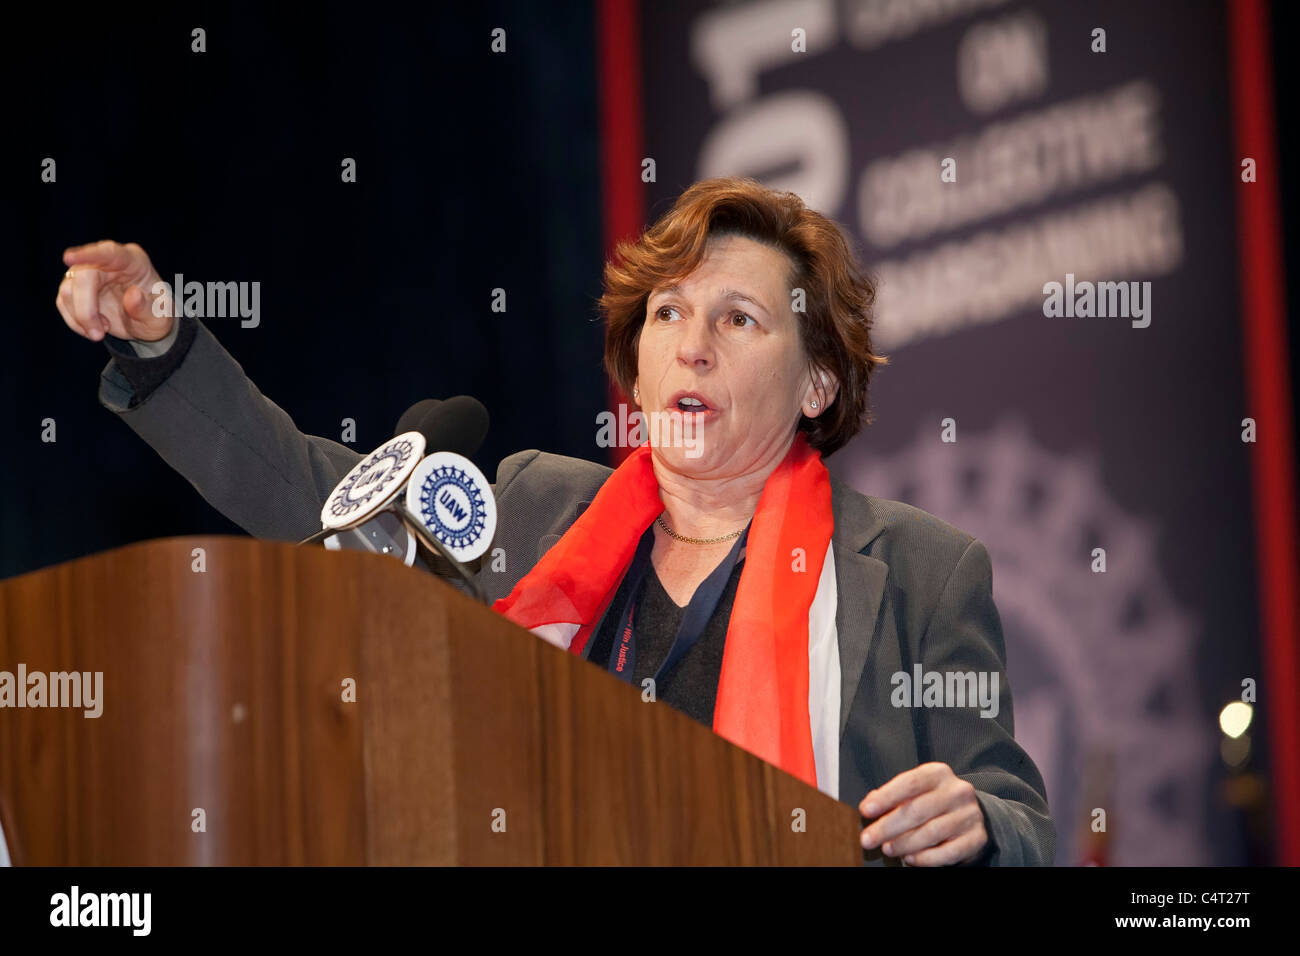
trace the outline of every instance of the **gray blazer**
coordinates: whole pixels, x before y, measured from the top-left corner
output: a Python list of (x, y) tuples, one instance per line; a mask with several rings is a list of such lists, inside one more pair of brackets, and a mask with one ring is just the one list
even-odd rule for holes
[[(1055, 833), (1040, 772), (1014, 738), (1012, 700), (1006, 676), (1004, 638), (993, 598), (990, 559), (981, 542), (923, 511), (901, 503), (865, 496), (832, 478), (841, 688), (840, 800), (856, 806), (867, 792), (923, 762), (942, 761), (975, 787), (993, 846), (992, 865), (1050, 865), (1053, 861)], [(256, 537), (297, 541), (319, 530), (320, 507), (334, 486), (361, 457), (357, 451), (328, 439), (302, 434), (285, 412), (263, 395), (201, 322), (185, 360), (136, 408), (128, 408), (133, 390), (113, 359), (102, 372), (99, 397), (221, 512)], [(491, 601), (506, 595), (586, 508), (612, 470), (596, 463), (526, 449), (501, 461), (494, 489), (500, 515), (493, 548), (504, 548), (506, 570), (494, 572), (487, 563), (477, 571), (478, 582)], [(896, 707), (891, 704), (891, 675), (912, 672), (918, 662), (926, 672), (953, 670), (998, 673), (1000, 695), (997, 717), (981, 717), (978, 707)], [(868, 862), (895, 863), (874, 852)]]

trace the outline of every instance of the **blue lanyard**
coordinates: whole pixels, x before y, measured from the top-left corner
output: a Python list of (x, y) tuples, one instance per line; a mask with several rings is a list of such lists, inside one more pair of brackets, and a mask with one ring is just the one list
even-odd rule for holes
[[(724, 559), (699, 586), (684, 611), (676, 636), (668, 654), (653, 678), (656, 685), (698, 641), (714, 613), (734, 569), (744, 549), (748, 533), (748, 526)], [(650, 565), (655, 536), (651, 528), (642, 539), (627, 573), (630, 583), (626, 606), (619, 617), (620, 625), (615, 637), (608, 664), (609, 671), (626, 682), (633, 683), (636, 664), (636, 640), (634, 626), (636, 596)]]

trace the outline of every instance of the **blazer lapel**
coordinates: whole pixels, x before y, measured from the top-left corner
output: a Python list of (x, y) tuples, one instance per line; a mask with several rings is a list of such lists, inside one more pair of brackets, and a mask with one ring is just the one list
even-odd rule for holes
[[(560, 540), (562, 533), (549, 533), (539, 536), (535, 563), (540, 561), (545, 554)], [(591, 498), (578, 502), (572, 517), (565, 516), (564, 520), (558, 525), (551, 525), (561, 527), (565, 533), (585, 511), (592, 502)]]
[(836, 623), (841, 673), (840, 715), (840, 734), (842, 738), (874, 636), (888, 572), (886, 563), (860, 552), (884, 529), (867, 501), (832, 476), (832, 505), (835, 526), (832, 538), (835, 553), (837, 597)]
[(561, 535), (555, 534), (545, 534), (540, 537), (537, 550), (536, 559), (539, 562), (546, 553), (560, 539)]

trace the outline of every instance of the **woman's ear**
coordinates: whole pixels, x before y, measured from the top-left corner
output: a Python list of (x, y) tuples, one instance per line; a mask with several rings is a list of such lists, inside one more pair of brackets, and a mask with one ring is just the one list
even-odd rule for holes
[(827, 369), (810, 368), (810, 380), (804, 397), (803, 410), (805, 415), (815, 418), (822, 414), (834, 401), (838, 393), (839, 382), (836, 376)]

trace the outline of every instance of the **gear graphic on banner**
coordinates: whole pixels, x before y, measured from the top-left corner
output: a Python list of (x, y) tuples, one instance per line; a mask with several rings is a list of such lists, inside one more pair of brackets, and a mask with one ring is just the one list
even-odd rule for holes
[[(1004, 627), (1017, 739), (1042, 771), (1058, 833), (1057, 864), (1071, 865), (1086, 861), (1097, 807), (1106, 811), (1106, 861), (1116, 865), (1206, 865), (1210, 859), (1204, 836), (1212, 759), (1218, 746), (1201, 713), (1193, 660), (1200, 625), (1194, 614), (1176, 604), (1157, 561), (1158, 529), (1121, 508), (1108, 495), (1095, 460), (1086, 454), (1056, 455), (1036, 443), (1023, 423), (1007, 418), (986, 434), (964, 431), (959, 441), (945, 444), (929, 426), (898, 453), (884, 454), (862, 441), (846, 447), (835, 471), (860, 492), (913, 504), (976, 536), (987, 546), (992, 560), (994, 596)], [(1105, 572), (1094, 571), (1097, 547), (1105, 550)]]

